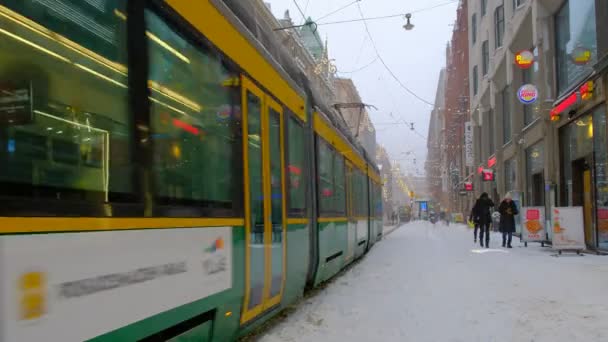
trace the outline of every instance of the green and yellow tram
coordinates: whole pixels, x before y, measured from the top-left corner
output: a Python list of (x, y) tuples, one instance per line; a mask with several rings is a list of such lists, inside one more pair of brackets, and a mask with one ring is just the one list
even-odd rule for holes
[(382, 212), (380, 176), (372, 160), (319, 108), (323, 108), (269, 56), (236, 16), (219, 0), (3, 0), (0, 9), (0, 342), (43, 341), (231, 341), (250, 331), (366, 253), (380, 237)]

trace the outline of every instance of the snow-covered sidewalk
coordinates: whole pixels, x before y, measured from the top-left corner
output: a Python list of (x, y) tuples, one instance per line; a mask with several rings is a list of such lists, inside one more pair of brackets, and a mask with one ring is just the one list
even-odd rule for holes
[(383, 230), (382, 233), (383, 237), (387, 237), (386, 236), (394, 231), (402, 225), (404, 224), (397, 224), (395, 225), (391, 225), (383, 226)]
[(514, 238), (514, 249), (500, 249), (500, 235), (493, 234), (489, 249), (482, 249), (473, 243), (472, 232), (461, 225), (443, 225), (418, 222), (405, 225), (379, 242), (364, 260), (337, 279), (319, 294), (303, 303), (296, 312), (262, 336), (260, 340), (265, 342), (300, 341), (328, 342), (339, 341), (391, 341), (440, 342), (447, 341), (512, 342), (608, 341), (608, 257), (590, 255), (553, 257), (550, 249), (533, 244), (525, 248)]

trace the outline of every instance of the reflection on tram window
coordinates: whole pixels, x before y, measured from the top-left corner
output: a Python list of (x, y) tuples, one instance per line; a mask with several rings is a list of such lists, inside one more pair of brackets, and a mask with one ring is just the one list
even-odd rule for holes
[(158, 16), (151, 12), (146, 12), (147, 32), (150, 55), (150, 89), (152, 133), (154, 152), (154, 174), (156, 181), (156, 198), (163, 205), (191, 205), (215, 211), (218, 215), (230, 215), (241, 175), (235, 176), (235, 172), (242, 172), (240, 165), (235, 165), (235, 148), (239, 143), (235, 122), (240, 121), (239, 90), (239, 76), (223, 64), (221, 56), (183, 38)]
[(0, 163), (4, 166), (0, 170), (1, 193), (5, 196), (34, 197), (49, 197), (53, 199), (80, 199), (103, 202), (128, 199), (133, 190), (131, 182), (131, 165), (127, 95), (126, 40), (126, 22), (114, 14), (125, 10), (126, 2), (117, 0), (98, 2), (68, 0), (46, 1), (22, 0), (6, 0), (0, 6), (0, 95)]

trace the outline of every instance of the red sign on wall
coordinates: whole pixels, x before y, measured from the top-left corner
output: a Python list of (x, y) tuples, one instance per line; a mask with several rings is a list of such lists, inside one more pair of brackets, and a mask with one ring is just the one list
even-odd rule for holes
[(494, 174), (493, 170), (485, 169), (484, 168), (482, 175), (483, 182), (484, 181), (494, 181)]
[(488, 159), (488, 167), (490, 167), (490, 168), (496, 165), (497, 159), (495, 156)]
[(471, 182), (465, 182), (464, 185), (465, 190), (470, 192), (474, 190), (473, 183)]

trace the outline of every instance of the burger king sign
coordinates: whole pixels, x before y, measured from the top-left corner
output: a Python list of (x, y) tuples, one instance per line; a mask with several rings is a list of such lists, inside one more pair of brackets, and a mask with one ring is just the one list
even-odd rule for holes
[(538, 98), (539, 93), (537, 87), (531, 84), (526, 84), (522, 86), (521, 86), (518, 91), (517, 93), (519, 101), (524, 104), (532, 104), (536, 102)]

